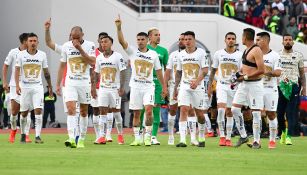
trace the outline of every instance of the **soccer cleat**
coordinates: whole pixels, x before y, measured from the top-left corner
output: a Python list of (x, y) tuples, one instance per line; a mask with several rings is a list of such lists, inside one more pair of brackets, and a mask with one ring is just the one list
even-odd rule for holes
[(249, 141), (248, 137), (242, 138), (241, 136), (240, 138), (235, 146), (235, 147), (239, 147), (243, 144), (248, 142)]
[(15, 141), (15, 137), (17, 132), (17, 128), (16, 130), (11, 130), (9, 138), (9, 142), (12, 143), (16, 142)]
[(76, 144), (75, 139), (70, 139), (66, 140), (64, 144), (65, 144), (66, 147), (76, 148)]
[(203, 142), (198, 142), (200, 143), (196, 146), (201, 147), (205, 147), (205, 141), (201, 141)]
[(219, 146), (226, 146), (226, 141), (225, 137), (220, 137)]
[(286, 145), (292, 145), (292, 142), (291, 137), (287, 136), (285, 142)]
[(253, 142), (252, 147), (252, 149), (260, 149), (261, 147), (261, 146), (258, 142), (254, 141), (256, 142)]
[(31, 143), (32, 141), (29, 136), (30, 135), (26, 135), (26, 143)]
[(226, 138), (225, 145), (228, 147), (232, 147), (232, 143), (231, 140), (227, 140)]
[(280, 144), (285, 144), (286, 142), (286, 134), (283, 130), (280, 138)]
[(152, 144), (151, 137), (149, 136), (145, 136), (144, 141), (144, 145), (147, 146), (151, 146)]
[(152, 136), (151, 139), (151, 144), (154, 145), (160, 145), (160, 143), (155, 136)]
[(141, 141), (139, 140), (135, 140), (129, 145), (132, 146), (141, 146)]
[(174, 136), (169, 136), (168, 143), (168, 145), (174, 145)]
[(276, 142), (274, 141), (270, 141), (269, 144), (268, 148), (271, 149), (275, 149), (276, 147)]
[(196, 140), (191, 140), (191, 144), (190, 142), (191, 146), (198, 146), (199, 144), (200, 143)]
[(214, 132), (208, 132), (207, 137), (214, 137)]
[(177, 144), (176, 147), (187, 147), (187, 144), (182, 142), (181, 142)]
[(26, 144), (26, 135), (25, 134), (21, 134), (21, 138), (20, 143), (22, 144)]
[(78, 141), (77, 148), (84, 148), (85, 147), (84, 144), (84, 139), (79, 139)]
[(106, 144), (107, 141), (105, 137), (99, 137), (98, 140), (97, 138), (95, 142), (97, 142), (97, 144)]
[(107, 135), (106, 137), (106, 141), (109, 142), (113, 142), (113, 140), (111, 136), (112, 135)]
[(35, 139), (35, 143), (39, 144), (43, 144), (44, 143), (41, 139), (40, 136), (37, 136)]
[(124, 143), (124, 139), (123, 135), (118, 135), (117, 139), (118, 143), (118, 144), (123, 145)]

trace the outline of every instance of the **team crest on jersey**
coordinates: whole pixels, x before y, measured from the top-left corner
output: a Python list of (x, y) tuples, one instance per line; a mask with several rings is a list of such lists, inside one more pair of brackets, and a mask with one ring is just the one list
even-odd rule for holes
[(153, 69), (153, 64), (147, 61), (143, 60), (135, 60), (135, 67), (136, 75), (141, 79), (146, 79), (150, 76)]
[(23, 69), (25, 77), (25, 78), (30, 79), (34, 79), (38, 78), (38, 77), (40, 74), (41, 69), (41, 65), (35, 64), (25, 64), (24, 66), (23, 64)]
[(109, 67), (105, 67), (103, 68), (102, 68), (100, 73), (101, 77), (101, 82), (108, 86), (112, 85), (110, 84), (113, 83), (115, 82), (116, 72), (117, 72), (116, 68)]
[(185, 79), (195, 79), (197, 78), (199, 74), (199, 70), (200, 68), (198, 64), (188, 63), (187, 64), (183, 64), (183, 71)]
[(83, 57), (73, 57), (75, 58), (70, 58), (69, 61), (69, 65), (72, 73), (77, 74), (84, 74), (86, 71), (87, 65), (88, 64), (83, 61)]
[(227, 78), (231, 76), (232, 74), (237, 72), (238, 70), (238, 69), (237, 65), (229, 63), (223, 63), (219, 66), (221, 67), (222, 76), (223, 78)]

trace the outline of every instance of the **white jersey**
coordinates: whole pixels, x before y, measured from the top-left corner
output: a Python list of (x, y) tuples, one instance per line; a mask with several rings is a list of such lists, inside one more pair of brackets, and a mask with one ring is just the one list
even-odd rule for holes
[(16, 63), (16, 67), (20, 67), (20, 87), (25, 88), (30, 88), (39, 86), (43, 86), (42, 81), (41, 75), (43, 67), (44, 68), (48, 68), (46, 53), (42, 51), (38, 50), (36, 54), (34, 55), (29, 54), (27, 50), (23, 50), (25, 51), (20, 51), (18, 55), (17, 56)]
[(63, 48), (62, 50), (63, 46), (61, 45), (55, 44), (55, 50), (54, 51), (59, 54), (62, 54), (62, 52)]
[(175, 82), (175, 77), (177, 69), (177, 65), (178, 55), (180, 52), (180, 50), (177, 50), (175, 51), (170, 54), (166, 68), (171, 70), (170, 81), (171, 84), (174, 84)]
[(105, 58), (103, 54), (100, 54), (96, 59), (95, 71), (96, 73), (100, 73), (100, 88), (105, 89), (119, 89), (120, 87), (120, 71), (125, 70), (126, 68), (123, 57), (120, 53), (116, 52), (114, 52), (107, 58)]
[(17, 48), (10, 50), (10, 51), (7, 56), (4, 62), (4, 64), (8, 65), (8, 66), (12, 65), (11, 72), (11, 76), (9, 86), (16, 86), (15, 77), (15, 67), (17, 55), (20, 51), (20, 49), (18, 48)]
[(226, 83), (231, 83), (231, 79), (232, 75), (239, 71), (240, 68), (242, 63), (242, 52), (238, 51), (236, 51), (233, 53), (227, 53), (225, 49), (221, 49), (221, 50), (216, 51), (213, 58), (213, 62), (212, 67), (218, 69), (218, 77), (217, 75), (218, 81), (220, 81)]
[[(270, 52), (264, 55), (263, 56), (265, 66), (265, 70), (270, 72), (272, 71), (279, 70), (283, 69), (281, 67), (281, 62), (279, 54), (276, 52), (271, 50)], [(273, 87), (277, 87), (277, 79), (276, 77), (272, 77), (264, 76), (263, 81), (264, 87), (270, 86)]]
[[(200, 74), (202, 68), (205, 68), (209, 66), (209, 60), (206, 53), (203, 49), (199, 48), (198, 48), (192, 53), (188, 53), (184, 50), (180, 52), (179, 57), (178, 55), (177, 70), (182, 70), (182, 76), (180, 84), (180, 89), (190, 89), (190, 84), (192, 80), (196, 80)], [(203, 85), (202, 84), (203, 83), (199, 84), (195, 90), (198, 90), (203, 89)]]
[[(63, 62), (67, 62), (67, 72), (65, 80), (65, 86), (90, 86), (90, 65), (86, 62), (84, 60), (79, 51), (73, 46), (72, 41), (69, 41), (64, 44), (62, 48), (62, 56), (61, 61)], [(87, 41), (85, 39), (81, 46), (86, 53), (90, 56), (91, 56), (95, 57), (95, 53), (94, 50), (95, 46), (93, 42)]]
[(129, 46), (127, 46), (129, 47), (125, 50), (129, 57), (130, 62), (132, 71), (132, 73), (130, 81), (129, 86), (133, 88), (144, 89), (154, 88), (153, 75), (153, 70), (160, 70), (161, 66), (158, 55), (155, 51), (151, 50), (148, 49), (146, 53), (141, 52), (136, 48)]

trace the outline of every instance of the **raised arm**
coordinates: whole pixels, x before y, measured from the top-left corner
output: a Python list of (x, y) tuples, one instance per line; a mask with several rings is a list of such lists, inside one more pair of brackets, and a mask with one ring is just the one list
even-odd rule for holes
[(45, 22), (44, 26), (45, 24), (45, 41), (47, 46), (51, 49), (55, 51), (55, 43), (52, 41), (50, 32), (51, 22), (51, 18), (50, 18)]
[(124, 50), (126, 50), (128, 46), (128, 43), (125, 41), (123, 33), (121, 27), (122, 22), (120, 18), (120, 15), (118, 15), (118, 17), (115, 21), (117, 31), (118, 39), (119, 42)]

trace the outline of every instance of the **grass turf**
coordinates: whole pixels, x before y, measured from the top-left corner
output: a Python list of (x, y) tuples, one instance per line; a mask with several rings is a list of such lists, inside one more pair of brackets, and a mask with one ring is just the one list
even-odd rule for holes
[[(239, 148), (219, 147), (217, 138), (206, 138), (206, 148), (201, 148), (190, 146), (186, 148), (179, 148), (167, 145), (167, 135), (162, 135), (158, 137), (163, 145), (147, 147), (143, 146), (133, 147), (128, 145), (134, 138), (130, 135), (125, 136), (126, 145), (118, 145), (116, 141), (105, 145), (95, 145), (91, 142), (94, 140), (94, 135), (88, 135), (84, 149), (76, 149), (66, 148), (63, 143), (67, 137), (65, 134), (45, 134), (41, 137), (46, 143), (39, 145), (32, 143), (23, 145), (19, 143), (19, 135), (16, 136), (17, 142), (13, 144), (7, 142), (8, 134), (0, 134), (0, 174), (7, 174), (12, 175), (17, 174), (28, 175), (47, 175), (51, 174), (61, 175), (72, 174), (76, 175), (81, 174), (121, 174), (125, 175), (132, 174), (134, 175), (143, 174), (174, 174), (178, 175), (187, 174), (203, 174), (212, 175), (245, 174), (252, 175), (256, 174), (283, 175), (293, 174), (298, 175), (302, 174), (306, 175), (307, 149), (307, 137), (298, 137), (293, 139), (294, 146), (278, 145), (276, 149), (270, 151), (267, 147), (268, 139), (262, 139), (262, 148), (259, 150), (253, 150), (244, 145)], [(238, 138), (233, 138), (234, 143)], [(178, 141), (178, 135), (175, 140)]]

